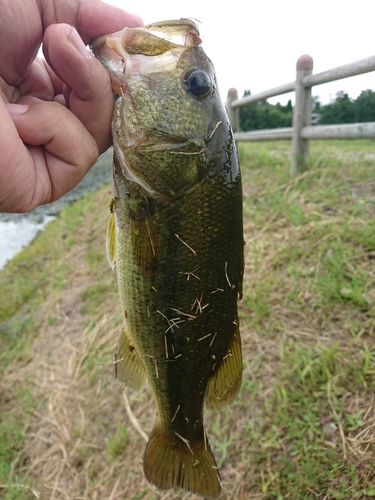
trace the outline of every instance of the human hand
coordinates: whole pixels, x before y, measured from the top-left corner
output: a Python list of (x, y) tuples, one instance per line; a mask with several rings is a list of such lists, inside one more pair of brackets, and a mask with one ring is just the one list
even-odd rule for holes
[[(113, 106), (113, 96), (107, 72), (84, 46), (98, 36), (120, 30), (125, 26), (138, 26), (142, 24), (140, 18), (97, 0), (30, 0), (26, 2), (19, 0), (0, 0), (0, 40), (2, 48), (0, 52), (0, 212), (26, 212), (39, 205), (52, 202), (73, 188), (111, 143), (110, 128)], [(35, 58), (41, 42), (46, 60)]]

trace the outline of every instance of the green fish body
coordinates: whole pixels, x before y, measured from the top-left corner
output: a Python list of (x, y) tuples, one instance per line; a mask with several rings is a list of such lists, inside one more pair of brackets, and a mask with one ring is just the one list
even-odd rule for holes
[(117, 99), (113, 119), (114, 164), (113, 173), (114, 195), (107, 238), (107, 250), (110, 263), (116, 268), (119, 290), (125, 317), (124, 327), (115, 356), (115, 371), (118, 378), (132, 388), (140, 388), (148, 379), (157, 405), (157, 420), (146, 448), (144, 459), (145, 477), (163, 490), (177, 486), (208, 498), (217, 498), (222, 488), (218, 469), (204, 430), (203, 407), (218, 408), (232, 401), (240, 388), (242, 373), (242, 362), (237, 303), (241, 294), (243, 266), (242, 189), (237, 153), (230, 124), (218, 93), (214, 68), (200, 46), (199, 30), (191, 20), (183, 19), (158, 23), (140, 28), (126, 28), (120, 33), (99, 39), (93, 43), (93, 51), (109, 72)]

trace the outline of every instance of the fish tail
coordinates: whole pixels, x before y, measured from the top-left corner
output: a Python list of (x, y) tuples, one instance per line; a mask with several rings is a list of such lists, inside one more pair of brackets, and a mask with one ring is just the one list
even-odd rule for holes
[(161, 489), (170, 489), (178, 487), (207, 498), (217, 498), (220, 494), (222, 487), (219, 471), (213, 454), (211, 450), (207, 439), (198, 440), (189, 442), (177, 433), (175, 437), (165, 433), (158, 423), (151, 433), (144, 456), (144, 473), (148, 481)]

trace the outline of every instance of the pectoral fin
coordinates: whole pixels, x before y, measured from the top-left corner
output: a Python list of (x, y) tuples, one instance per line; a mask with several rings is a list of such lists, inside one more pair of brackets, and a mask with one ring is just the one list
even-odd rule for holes
[(114, 269), (116, 261), (116, 246), (115, 223), (115, 218), (113, 213), (111, 213), (107, 229), (106, 248), (107, 252), (107, 256), (108, 262), (112, 269)]
[(131, 235), (132, 239), (133, 252), (139, 266), (142, 270), (144, 274), (148, 274), (153, 270), (157, 255), (157, 240), (154, 227), (149, 217), (144, 218), (146, 219), (135, 221)]
[(242, 378), (242, 355), (240, 334), (237, 324), (231, 339), (226, 356), (222, 360), (215, 373), (209, 380), (205, 396), (205, 403), (207, 408), (219, 408), (228, 404), (233, 401), (240, 389)]
[(123, 327), (117, 348), (114, 357), (114, 371), (115, 377), (128, 386), (133, 389), (140, 389), (146, 384), (146, 373), (137, 353), (126, 331)]

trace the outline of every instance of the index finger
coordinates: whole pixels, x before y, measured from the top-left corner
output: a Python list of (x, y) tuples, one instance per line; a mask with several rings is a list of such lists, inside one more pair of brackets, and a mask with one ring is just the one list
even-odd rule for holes
[[(85, 44), (87, 44), (93, 39), (97, 37), (123, 29), (125, 26), (132, 27), (140, 26), (143, 24), (142, 19), (138, 16), (127, 12), (119, 8), (103, 2), (95, 0), (70, 0), (63, 2), (56, 0), (42, 0), (41, 4), (43, 12), (43, 24), (45, 30), (50, 24), (65, 23), (73, 25), (79, 33)], [(51, 3), (55, 5), (51, 9)]]
[(96, 37), (120, 30), (126, 26), (133, 27), (141, 25), (142, 21), (139, 17), (113, 6), (97, 0), (29, 0), (25, 2), (17, 2), (13, 0), (1, 0), (0, 30), (2, 43), (0, 53), (0, 75), (8, 85), (19, 85), (25, 77), (30, 66), (36, 56), (46, 29), (49, 25), (64, 23), (69, 24), (75, 27), (86, 45)]

